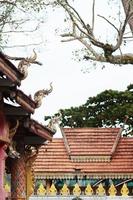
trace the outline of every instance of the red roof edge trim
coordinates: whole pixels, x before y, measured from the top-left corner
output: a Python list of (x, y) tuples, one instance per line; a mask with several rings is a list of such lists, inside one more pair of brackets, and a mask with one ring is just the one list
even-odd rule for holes
[(42, 130), (36, 127), (34, 126), (36, 125), (31, 125), (30, 129), (36, 134), (43, 138), (47, 140), (52, 141), (52, 137), (48, 131), (49, 130), (44, 129), (46, 130)]
[(17, 83), (18, 86), (20, 86), (21, 82), (16, 75), (8, 66), (6, 63), (5, 64), (1, 58), (0, 61), (0, 68), (3, 73), (12, 81)]
[(20, 90), (17, 90), (16, 97), (16, 102), (19, 104), (29, 112), (33, 114), (35, 109), (35, 103), (30, 97), (25, 94)]
[(19, 86), (21, 85), (21, 81), (23, 77), (23, 75), (16, 67), (7, 57), (5, 54), (0, 51), (0, 57), (1, 65), (4, 65), (2, 66), (1, 66), (2, 72), (11, 80), (16, 83), (17, 83), (18, 87)]

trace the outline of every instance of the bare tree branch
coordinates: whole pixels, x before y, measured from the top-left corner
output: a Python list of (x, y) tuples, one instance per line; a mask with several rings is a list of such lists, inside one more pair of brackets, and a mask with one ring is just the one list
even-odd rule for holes
[(92, 33), (94, 31), (94, 27), (95, 15), (95, 0), (93, 0), (92, 13)]
[[(109, 62), (113, 64), (133, 64), (133, 54), (122, 54), (120, 47), (123, 41), (124, 33), (125, 33), (126, 25), (133, 15), (133, 12), (130, 12), (130, 5), (126, 16), (126, 17), (123, 24), (119, 29), (112, 23), (107, 19), (104, 17), (100, 15), (98, 16), (100, 17), (107, 21), (117, 32), (116, 45), (108, 44), (109, 43), (104, 43), (98, 40), (94, 35), (94, 11), (95, 1), (93, 0), (93, 10), (92, 15), (93, 13), (92, 20), (92, 29), (90, 25), (91, 24), (85, 24), (85, 23), (77, 11), (69, 4), (67, 0), (58, 0), (58, 2), (65, 10), (69, 16), (72, 24), (72, 32), (66, 33), (61, 35), (62, 37), (66, 37), (67, 39), (66, 40), (62, 40), (63, 42), (70, 41), (78, 40), (79, 41), (86, 47), (89, 53), (90, 54), (85, 56), (85, 59), (90, 59), (102, 62)], [(97, 47), (101, 49), (104, 54), (101, 54), (97, 53), (94, 47)], [(120, 49), (120, 55), (113, 55), (114, 52), (119, 49)]]
[(14, 2), (9, 1), (5, 0), (0, 0), (0, 3), (3, 4), (7, 4), (11, 5), (16, 6), (16, 3)]
[(13, 33), (32, 33), (38, 30), (39, 26), (39, 23), (34, 29), (30, 30), (13, 30), (7, 31), (3, 31), (2, 34)]
[(17, 48), (15, 47), (20, 48), (22, 48), (28, 46), (37, 46), (43, 43), (41, 42), (39, 43), (32, 43), (21, 45), (17, 44), (19, 45), (9, 45), (11, 46), (6, 45), (8, 46), (4, 45), (6, 46), (3, 45), (0, 47), (5, 48)]
[(107, 21), (110, 25), (114, 27), (118, 33), (119, 35), (119, 31), (118, 28), (107, 19), (105, 17), (98, 14), (97, 16), (101, 17), (102, 18)]
[(115, 51), (119, 48), (122, 43), (123, 37), (125, 30), (127, 24), (129, 20), (133, 15), (133, 11), (131, 14), (130, 12), (130, 8), (129, 10), (126, 17), (123, 25), (120, 31), (119, 32), (116, 46), (113, 47), (113, 51)]

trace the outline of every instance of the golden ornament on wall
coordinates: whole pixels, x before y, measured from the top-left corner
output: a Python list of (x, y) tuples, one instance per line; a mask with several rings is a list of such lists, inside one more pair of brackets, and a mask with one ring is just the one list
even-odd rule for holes
[(63, 196), (67, 196), (71, 193), (70, 192), (66, 184), (64, 184), (61, 190), (61, 195)]
[(57, 194), (57, 190), (54, 184), (52, 184), (49, 190), (49, 195), (52, 196), (56, 196)]
[(96, 191), (96, 193), (97, 195), (102, 196), (106, 194), (105, 190), (102, 184), (100, 183)]
[(4, 187), (5, 190), (8, 194), (11, 190), (10, 186), (7, 182)]
[(108, 191), (110, 196), (116, 196), (117, 191), (114, 185), (115, 184), (111, 184), (111, 185)]
[(93, 190), (90, 184), (89, 183), (85, 189), (85, 195), (90, 196), (94, 195), (93, 194)]
[(121, 189), (121, 192), (122, 196), (128, 196), (129, 192), (129, 190), (126, 183), (124, 183)]
[(41, 195), (46, 195), (46, 190), (43, 185), (42, 182), (39, 186), (38, 190), (37, 191), (37, 195), (43, 196)]
[(73, 190), (73, 194), (76, 196), (79, 196), (81, 194), (81, 190), (78, 184), (76, 183)]

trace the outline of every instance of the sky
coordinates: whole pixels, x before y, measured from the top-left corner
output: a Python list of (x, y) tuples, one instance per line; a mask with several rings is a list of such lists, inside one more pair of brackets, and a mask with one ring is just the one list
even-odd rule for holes
[[(31, 94), (33, 98), (35, 91), (42, 89), (48, 89), (50, 82), (52, 82), (53, 88), (52, 93), (45, 97), (43, 100), (41, 107), (36, 109), (35, 114), (31, 117), (42, 123), (44, 123), (44, 117), (48, 115), (53, 115), (61, 109), (69, 108), (72, 106), (77, 106), (81, 105), (85, 103), (89, 97), (94, 96), (103, 91), (107, 89), (120, 90), (125, 90), (127, 86), (132, 83), (133, 68), (131, 65), (121, 66), (117, 66), (106, 64), (104, 70), (99, 63), (94, 63), (93, 65), (89, 62), (82, 61), (80, 62), (74, 59), (73, 52), (79, 48), (84, 47), (76, 41), (63, 43), (62, 44), (60, 34), (64, 29), (64, 13), (62, 9), (58, 9), (53, 12), (52, 9), (49, 9), (46, 15), (46, 17), (40, 28), (36, 33), (36, 37), (34, 34), (29, 36), (20, 34), (18, 35), (12, 35), (12, 44), (17, 44), (22, 42), (22, 44), (30, 43), (34, 42), (35, 43), (44, 42), (43, 44), (34, 46), (38, 56), (37, 60), (38, 60), (44, 65), (40, 66), (34, 65), (30, 67), (28, 71), (29, 73), (27, 78), (22, 81), (20, 89), (24, 91), (27, 95)], [(106, 29), (106, 25), (102, 18), (98, 20), (96, 26), (96, 34), (98, 35), (101, 30), (101, 39), (109, 39), (113, 41), (114, 37), (112, 32), (112, 26), (110, 29)], [(17, 56), (31, 56), (33, 48), (33, 46), (23, 48), (14, 48), (14, 52), (10, 48), (5, 51), (10, 55)], [(102, 7), (100, 1), (96, 5), (98, 9), (99, 14), (103, 15), (107, 14), (109, 15), (107, 8), (108, 8), (107, 2), (106, 0), (102, 0), (103, 2)], [(78, 0), (77, 8), (83, 11), (84, 16), (83, 16), (85, 20), (90, 20), (89, 16), (84, 14), (85, 12), (83, 5), (83, 1), (87, 1), (83, 0), (82, 3)], [(116, 12), (114, 8), (109, 11), (115, 19)], [(128, 51), (133, 46), (133, 42), (130, 42)], [(68, 24), (66, 22), (66, 29)]]

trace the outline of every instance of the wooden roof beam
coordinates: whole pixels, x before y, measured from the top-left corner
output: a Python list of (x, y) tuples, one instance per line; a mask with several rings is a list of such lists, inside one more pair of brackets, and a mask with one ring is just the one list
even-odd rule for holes
[(30, 131), (43, 138), (46, 140), (52, 141), (52, 138), (54, 134), (54, 132), (46, 127), (38, 123), (37, 121), (33, 120), (30, 119), (30, 120), (26, 122), (25, 127), (26, 129), (27, 127)]

